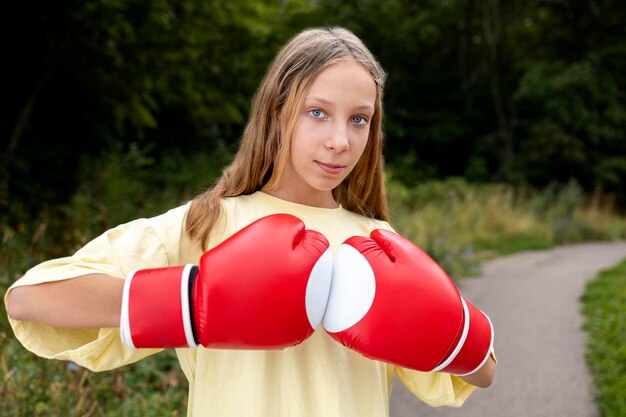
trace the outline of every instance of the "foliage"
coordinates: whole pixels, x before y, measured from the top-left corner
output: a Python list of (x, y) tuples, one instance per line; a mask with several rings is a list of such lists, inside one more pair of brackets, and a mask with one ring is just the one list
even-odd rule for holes
[(137, 364), (130, 365), (122, 369), (101, 373), (93, 373), (70, 362), (60, 361), (52, 361), (36, 357), (26, 351), (15, 341), (9, 338), (4, 322), (0, 332), (0, 373), (2, 380), (0, 387), (0, 399), (1, 415), (9, 417), (34, 416), (115, 416), (124, 417), (163, 416), (185, 416), (187, 396), (187, 384), (184, 376), (178, 367), (176, 357), (173, 351), (167, 351), (145, 359)]
[(246, 118), (250, 99), (269, 61), (281, 43), (295, 29), (289, 19), (297, 19), (304, 2), (296, 0), (277, 4), (248, 0), (235, 2), (208, 2), (160, 0), (151, 2), (108, 0), (67, 1), (61, 5), (41, 1), (27, 4), (13, 1), (9, 6), (11, 41), (6, 62), (10, 76), (3, 79), (4, 100), (0, 108), (0, 205), (3, 221), (13, 223), (27, 219), (49, 204), (67, 203), (67, 197), (73, 195), (82, 176), (81, 160), (98, 158), (110, 151), (127, 150), (135, 142), (143, 148), (151, 144), (150, 157), (158, 158), (171, 152), (206, 152), (222, 147), (234, 148)]
[(545, 182), (545, 177), (567, 181), (569, 176), (577, 178), (589, 189), (601, 188), (608, 192), (616, 192), (626, 188), (626, 140), (623, 132), (626, 125), (626, 104), (620, 99), (617, 85), (612, 76), (588, 60), (567, 65), (559, 64), (539, 64), (527, 71), (521, 80), (515, 95), (524, 111), (533, 115), (534, 121), (526, 126), (528, 139), (520, 145), (519, 165), (523, 167), (529, 181), (536, 183)]
[(173, 152), (156, 159), (149, 156), (149, 149), (142, 149), (136, 144), (131, 144), (130, 149), (124, 152), (118, 149), (108, 152), (97, 160), (82, 162), (84, 178), (68, 204), (60, 207), (61, 214), (65, 220), (67, 228), (77, 234), (71, 238), (80, 245), (86, 243), (87, 239), (108, 228), (131, 220), (138, 217), (145, 217), (159, 214), (174, 206), (185, 202), (206, 189), (221, 172), (231, 158), (229, 151), (224, 148), (214, 150), (209, 156), (199, 153), (185, 155), (179, 152)]
[[(477, 181), (500, 181), (544, 187), (554, 182), (564, 184), (573, 178), (589, 193), (598, 188), (619, 195), (619, 203), (624, 203), (626, 139), (626, 82), (624, 65), (626, 53), (626, 30), (622, 24), (626, 11), (623, 3), (615, 1), (534, 1), (464, 0), (414, 2), (405, 0), (386, 1), (384, 6), (373, 0), (338, 2), (329, 0), (317, 14), (326, 16), (331, 9), (330, 23), (348, 26), (365, 39), (389, 73), (386, 101), (388, 158), (402, 181), (411, 184), (424, 179), (460, 176)], [(393, 30), (380, 22), (393, 22)]]
[(503, 184), (472, 184), (460, 178), (454, 178), (444, 181), (424, 182), (409, 188), (391, 176), (389, 192), (392, 203), (394, 226), (428, 252), (453, 276), (471, 275), (477, 271), (478, 261), (485, 256), (504, 254), (527, 249), (540, 249), (556, 245), (591, 240), (612, 240), (626, 238), (626, 220), (614, 214), (613, 204), (598, 194), (587, 198), (577, 183), (571, 182), (562, 187), (555, 185), (540, 191), (527, 188), (516, 188)]
[(56, 4), (41, 1), (7, 4), (5, 71), (0, 119), (0, 218), (13, 226), (35, 216), (48, 205), (66, 204), (82, 180), (82, 161), (100, 157), (111, 151), (127, 151), (132, 144), (152, 145), (148, 157), (157, 159), (172, 152), (190, 154), (224, 148), (233, 151), (246, 119), (251, 98), (271, 58), (285, 41), (304, 27), (342, 25), (354, 30), (379, 58), (389, 75), (385, 98), (387, 157), (399, 180), (408, 185), (425, 180), (462, 176), (472, 181), (493, 181), (544, 188), (555, 182), (562, 185), (574, 178), (587, 194), (599, 189), (615, 195), (617, 204), (626, 208), (626, 25), (626, 7), (619, 1), (476, 0), (414, 1), (335, 0), (239, 1), (235, 2), (158, 0), (150, 2), (111, 0), (73, 1)]
[(585, 318), (584, 328), (588, 333), (586, 358), (595, 380), (595, 392), (602, 417), (626, 417), (626, 260), (616, 267), (602, 272), (588, 284), (582, 299)]

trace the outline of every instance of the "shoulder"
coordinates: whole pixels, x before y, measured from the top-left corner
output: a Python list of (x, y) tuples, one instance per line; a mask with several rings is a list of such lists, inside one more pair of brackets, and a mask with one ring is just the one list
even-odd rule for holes
[(185, 217), (190, 204), (188, 203), (171, 209), (164, 213), (152, 217), (140, 218), (118, 226), (106, 232), (110, 239), (114, 239), (118, 237), (123, 237), (130, 240), (143, 238), (147, 239), (151, 237), (160, 240), (166, 247), (177, 244), (183, 234), (184, 230)]
[(134, 259), (145, 262), (149, 259), (153, 259), (157, 267), (178, 262), (179, 247), (182, 239), (186, 237), (184, 226), (185, 216), (188, 209), (188, 203), (152, 217), (139, 218), (117, 226), (106, 231), (82, 247), (74, 256), (79, 257), (100, 257), (107, 253), (116, 263), (127, 264)]
[(183, 233), (185, 228), (185, 222), (187, 214), (191, 205), (191, 201), (171, 209), (166, 212), (156, 216), (145, 219), (142, 219), (147, 227), (151, 228), (166, 241), (178, 240)]

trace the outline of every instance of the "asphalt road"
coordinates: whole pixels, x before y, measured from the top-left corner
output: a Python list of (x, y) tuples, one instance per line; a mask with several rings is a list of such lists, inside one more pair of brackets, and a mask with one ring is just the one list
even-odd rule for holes
[(590, 392), (591, 380), (584, 361), (585, 335), (581, 328), (582, 324), (580, 297), (584, 291), (586, 282), (594, 277), (601, 270), (613, 266), (626, 257), (626, 242), (614, 243), (593, 243), (559, 247), (551, 250), (526, 252), (495, 259), (484, 264), (482, 277), (464, 279), (459, 287), (463, 296), (489, 315), (495, 327), (495, 348), (498, 364), (496, 379), (490, 389), (477, 389), (461, 408), (431, 408), (414, 397), (396, 380), (393, 385), (390, 412), (392, 417), (424, 416), (443, 417), (455, 416), (472, 417), (595, 417), (599, 415)]

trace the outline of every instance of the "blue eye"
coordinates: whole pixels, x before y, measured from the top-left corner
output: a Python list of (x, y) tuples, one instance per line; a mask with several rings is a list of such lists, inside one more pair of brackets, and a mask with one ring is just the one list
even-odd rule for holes
[(323, 111), (319, 109), (313, 109), (309, 111), (309, 114), (315, 118), (323, 118), (325, 115)]
[(361, 116), (356, 116), (352, 118), (353, 123), (360, 125), (363, 125), (367, 123), (367, 119), (365, 117)]

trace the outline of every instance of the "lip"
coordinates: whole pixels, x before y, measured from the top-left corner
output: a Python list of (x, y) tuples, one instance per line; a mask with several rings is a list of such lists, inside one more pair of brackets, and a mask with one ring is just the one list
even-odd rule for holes
[(324, 172), (335, 175), (341, 173), (346, 167), (347, 166), (341, 165), (323, 163), (319, 161), (315, 161), (316, 163)]

